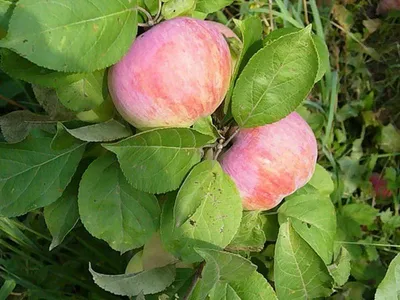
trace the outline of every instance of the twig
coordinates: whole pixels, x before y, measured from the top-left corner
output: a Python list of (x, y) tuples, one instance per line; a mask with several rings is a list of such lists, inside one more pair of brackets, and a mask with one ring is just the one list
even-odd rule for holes
[(26, 110), (28, 109), (24, 106), (15, 101), (4, 96), (0, 94), (0, 99), (1, 99), (7, 102), (12, 105), (16, 106), (22, 109)]
[(138, 26), (145, 27), (149, 27), (154, 25), (154, 21), (151, 15), (148, 11), (143, 8), (139, 6), (137, 6), (137, 10), (145, 14), (147, 18), (147, 23), (139, 23), (140, 25)]
[(307, 1), (305, 0), (303, 0), (304, 12), (305, 22), (308, 26), (309, 23), (308, 14)]
[(272, 32), (274, 29), (273, 19), (272, 8), (272, 4), (273, 6), (272, 0), (269, 0), (269, 10), (270, 28)]
[(239, 132), (240, 130), (240, 128), (237, 128), (233, 133), (227, 140), (221, 139), (218, 142), (217, 147), (217, 151), (214, 157), (214, 160), (218, 160), (217, 159), (222, 151), (232, 140)]
[(195, 288), (197, 283), (201, 277), (201, 274), (205, 265), (205, 263), (204, 261), (199, 265), (198, 269), (197, 269), (192, 281), (187, 292), (183, 298), (183, 300), (188, 300)]

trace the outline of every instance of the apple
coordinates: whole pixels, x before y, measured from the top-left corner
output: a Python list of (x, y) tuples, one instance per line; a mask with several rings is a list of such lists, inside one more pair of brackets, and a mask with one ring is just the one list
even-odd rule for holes
[(241, 129), (235, 138), (232, 147), (222, 156), (221, 163), (224, 171), (230, 175), (236, 184), (241, 196), (244, 208), (248, 210), (269, 210), (278, 205), (284, 198), (303, 186), (311, 179), (315, 169), (318, 151), (316, 139), (311, 129), (305, 120), (298, 113), (294, 112), (277, 122), (254, 128)]
[(372, 173), (369, 180), (371, 183), (375, 192), (376, 197), (380, 199), (386, 199), (391, 197), (392, 196), (392, 192), (387, 188), (387, 181), (378, 173)]
[(229, 87), (231, 75), (231, 56), (228, 44), (222, 34), (210, 26), (206, 21), (185, 17), (181, 17), (165, 21), (153, 27), (138, 37), (134, 42), (126, 55), (109, 70), (109, 88), (115, 106), (124, 119), (136, 127), (141, 128), (172, 127), (189, 127), (199, 119), (208, 116), (214, 112), (222, 102)]

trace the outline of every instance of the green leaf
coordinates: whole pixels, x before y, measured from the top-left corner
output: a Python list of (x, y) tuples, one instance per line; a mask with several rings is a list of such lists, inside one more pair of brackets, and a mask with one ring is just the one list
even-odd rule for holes
[(397, 255), (390, 264), (386, 274), (384, 278), (378, 287), (375, 296), (375, 300), (389, 300), (400, 299), (400, 254)]
[(162, 10), (162, 17), (163, 15), (165, 19), (171, 19), (180, 16), (186, 15), (190, 15), (194, 10), (196, 6), (196, 0), (171, 0), (169, 1), (163, 5)]
[(316, 35), (312, 35), (313, 41), (316, 48), (317, 53), (319, 57), (319, 66), (315, 81), (316, 82), (320, 81), (324, 75), (330, 68), (329, 51), (327, 46), (325, 42), (320, 36)]
[[(147, 9), (150, 13), (152, 15), (156, 15), (159, 9), (160, 1), (161, 0), (144, 0), (144, 3)], [(138, 5), (140, 5), (139, 2)]]
[(71, 231), (79, 220), (79, 216), (77, 200), (78, 186), (78, 182), (73, 181), (66, 189), (61, 197), (55, 202), (44, 208), (44, 216), (46, 224), (53, 238), (51, 244), (49, 248), (50, 251), (62, 243), (67, 234)]
[(54, 202), (59, 198), (70, 181), (76, 169), (85, 149), (85, 143), (76, 143), (72, 147), (58, 151), (52, 150), (50, 144), (52, 139), (47, 137), (35, 138), (30, 137), (23, 142), (18, 144), (10, 145), (0, 143), (0, 214), (8, 217), (21, 215), (31, 210), (48, 205)]
[(1, 42), (1, 46), (11, 49), (39, 66), (65, 72), (92, 72), (109, 66), (115, 63), (126, 53), (135, 37), (137, 30), (137, 0), (129, 0), (111, 1), (105, 0), (82, 0), (77, 3), (66, 0), (48, 0), (44, 6), (42, 2), (28, 0), (19, 0), (11, 18), (7, 36)]
[(279, 299), (309, 299), (329, 296), (332, 292), (332, 280), (324, 263), (308, 244), (299, 236), (291, 225), (289, 221), (281, 225), (275, 251), (274, 275), (276, 292)]
[(51, 119), (55, 120), (66, 121), (71, 120), (75, 118), (75, 113), (74, 113), (66, 108), (60, 102), (56, 93), (53, 89), (42, 87), (36, 85), (32, 85), (32, 88), (35, 95), (36, 99), (50, 117)]
[(341, 286), (345, 284), (347, 282), (350, 275), (351, 266), (350, 264), (351, 258), (349, 253), (346, 248), (342, 247), (341, 246), (340, 251), (338, 257), (335, 259), (334, 263), (328, 266), (328, 268), (329, 272), (334, 279), (337, 286)]
[(30, 83), (53, 88), (68, 85), (81, 79), (85, 76), (85, 74), (71, 73), (67, 73), (59, 72), (52, 70), (40, 67), (34, 64), (28, 60), (11, 51), (7, 49), (1, 49), (1, 61), (0, 66), (3, 71), (12, 77), (18, 79), (23, 80)]
[(241, 127), (253, 127), (260, 126), (278, 121), (296, 109), (308, 94), (313, 86), (318, 69), (318, 59), (311, 35), (311, 26), (299, 31), (299, 32), (283, 36), (265, 47), (255, 54), (250, 60), (239, 77), (233, 92), (232, 105), (232, 112), (235, 119)]
[(165, 266), (176, 263), (178, 260), (171, 254), (167, 252), (164, 248), (162, 244), (161, 239), (159, 231), (152, 236), (148, 242), (144, 245), (142, 257), (143, 270), (148, 270)]
[(93, 277), (94, 282), (103, 289), (113, 294), (125, 296), (136, 296), (141, 293), (145, 294), (154, 294), (162, 291), (174, 281), (175, 277), (175, 266), (168, 266), (138, 273), (133, 274), (111, 275), (100, 274), (96, 272), (89, 265), (89, 270)]
[(396, 128), (396, 127), (391, 124), (387, 124), (389, 125), (383, 127), (381, 133), (379, 143), (380, 148), (386, 152), (390, 153), (393, 152), (399, 152), (400, 150), (400, 133)]
[(61, 123), (58, 124), (70, 134), (74, 137), (80, 140), (90, 142), (105, 142), (112, 141), (124, 138), (129, 136), (133, 133), (131, 130), (115, 120), (110, 120), (105, 122), (73, 129), (69, 129)]
[(244, 211), (240, 226), (238, 231), (231, 242), (226, 248), (230, 250), (235, 250), (254, 251), (258, 252), (262, 250), (266, 241), (266, 237), (263, 229), (266, 218), (260, 214), (260, 211)]
[(129, 250), (140, 247), (148, 240), (157, 229), (159, 225), (159, 220), (160, 210), (157, 199), (152, 195), (136, 190), (130, 186), (121, 171), (114, 155), (108, 154), (98, 158), (88, 167), (83, 176), (80, 185), (78, 199), (79, 209), (81, 220), (87, 230), (94, 236), (104, 240), (114, 249), (123, 253)]
[[(8, 298), (16, 286), (16, 282), (15, 281), (11, 279), (6, 279), (8, 280), (5, 280), (0, 290), (0, 299), (10, 299)], [(1, 1), (0, 3), (1, 5)]]
[(191, 296), (190, 300), (203, 300), (208, 296), (210, 300), (217, 299), (240, 299), (244, 300), (261, 299), (277, 299), (275, 294), (272, 288), (264, 277), (260, 274), (256, 272), (256, 266), (246, 259), (238, 255), (226, 252), (208, 249), (197, 249), (197, 252), (205, 259), (206, 264), (202, 272), (201, 278), (197, 284)]
[[(224, 102), (224, 112), (226, 113), (228, 110), (236, 81), (240, 71), (251, 56), (254, 52), (254, 47), (256, 51), (259, 49), (258, 45), (261, 40), (263, 30), (261, 20), (257, 17), (250, 17), (242, 21), (234, 19), (235, 24), (240, 30), (242, 38), (243, 45), (237, 60), (233, 74), (231, 78), (231, 83)], [(248, 58), (247, 60), (244, 58)]]
[(15, 1), (0, 0), (0, 39), (4, 37), (6, 35), (9, 25), (9, 21), (15, 7)]
[(185, 128), (167, 128), (147, 131), (113, 144), (104, 144), (105, 148), (117, 154), (118, 160), (125, 175), (134, 188), (147, 192), (154, 193), (163, 193), (177, 189), (180, 185), (190, 169), (201, 160), (202, 152), (201, 147), (209, 143), (210, 137), (193, 130)]
[(193, 129), (205, 135), (207, 135), (211, 137), (210, 143), (213, 143), (220, 136), (217, 129), (213, 124), (211, 116), (206, 117), (198, 119), (196, 122), (193, 126)]
[(64, 85), (56, 89), (57, 96), (58, 96), (61, 103), (67, 108), (73, 111), (78, 111), (76, 112), (91, 110), (101, 105), (105, 100), (109, 96), (107, 86), (107, 78), (105, 69), (91, 73), (87, 74), (80, 80), (72, 83), (68, 85)]
[(366, 204), (359, 203), (356, 203), (352, 204), (344, 205), (341, 211), (343, 215), (353, 220), (359, 224), (360, 225), (372, 225), (378, 215), (379, 211), (371, 206)]
[(196, 11), (203, 12), (201, 13), (209, 14), (217, 11), (229, 5), (234, 1), (232, 0), (197, 0)]
[(239, 193), (234, 183), (227, 174), (225, 174), (217, 161), (206, 160), (194, 167), (186, 179), (178, 193), (173, 210), (172, 209), (172, 201), (167, 201), (163, 209), (161, 224), (161, 237), (166, 250), (186, 262), (192, 262), (201, 261), (201, 257), (194, 251), (194, 247), (220, 248), (224, 248), (231, 242), (239, 227), (242, 214), (242, 205)]
[(25, 110), (19, 111), (14, 111), (8, 114), (4, 115), (0, 117), (0, 127), (5, 140), (9, 143), (18, 143), (24, 140), (29, 134), (32, 130), (37, 128), (51, 132), (55, 132), (55, 124), (52, 124), (51, 119), (47, 116), (35, 114), (29, 111)]
[(278, 218), (281, 225), (289, 219), (291, 224), (296, 231), (313, 249), (322, 259), (327, 264), (332, 262), (333, 247), (336, 231), (336, 220), (335, 209), (330, 199), (316, 194), (312, 194), (310, 195), (303, 195), (295, 197), (284, 203), (278, 210), (279, 213)]

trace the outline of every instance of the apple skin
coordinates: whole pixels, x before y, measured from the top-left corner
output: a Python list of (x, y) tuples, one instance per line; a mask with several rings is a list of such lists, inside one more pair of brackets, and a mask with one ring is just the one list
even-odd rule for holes
[(387, 188), (387, 181), (378, 173), (372, 173), (369, 180), (371, 183), (375, 192), (376, 197), (380, 199), (387, 199), (391, 197), (392, 196), (392, 192)]
[(109, 70), (109, 87), (115, 106), (124, 119), (139, 128), (174, 127), (189, 127), (198, 119), (212, 114), (222, 102), (229, 87), (231, 75), (231, 56), (228, 44), (224, 38), (217, 30), (212, 28), (205, 21), (184, 17), (165, 21), (155, 26), (137, 38), (126, 55), (115, 65)]
[(223, 156), (221, 162), (224, 171), (230, 175), (235, 182), (242, 198), (243, 206), (246, 210), (270, 210), (279, 204), (283, 198), (291, 194), (306, 184), (311, 178), (315, 169), (318, 152), (316, 139), (311, 128), (298, 113), (294, 112), (277, 122), (259, 127), (242, 129), (234, 140), (233, 145)]

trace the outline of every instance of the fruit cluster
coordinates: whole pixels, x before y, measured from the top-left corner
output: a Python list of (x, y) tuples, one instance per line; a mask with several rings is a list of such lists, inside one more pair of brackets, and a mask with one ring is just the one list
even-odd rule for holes
[[(142, 129), (165, 127), (190, 127), (199, 119), (213, 114), (222, 103), (229, 88), (234, 63), (227, 39), (237, 37), (230, 29), (218, 23), (183, 17), (173, 19), (160, 23), (138, 37), (124, 58), (110, 69), (109, 78), (109, 88), (115, 105), (120, 114), (135, 127)], [(317, 157), (317, 145), (315, 137), (310, 127), (295, 111), (294, 112), (277, 122), (254, 128), (240, 128), (238, 134), (233, 140), (233, 145), (221, 156), (220, 161), (223, 168), (234, 180), (241, 195), (244, 208), (250, 210), (267, 210), (276, 206), (287, 196), (306, 184), (314, 173)]]

